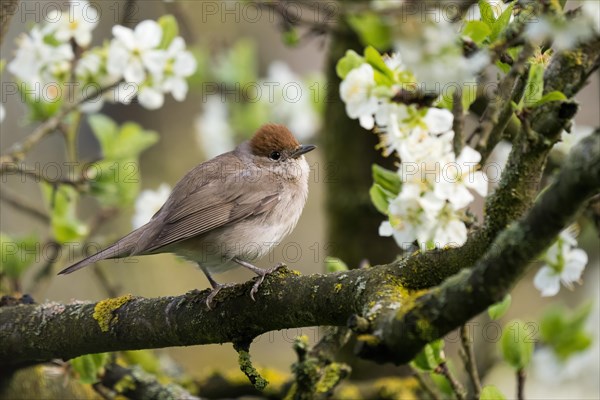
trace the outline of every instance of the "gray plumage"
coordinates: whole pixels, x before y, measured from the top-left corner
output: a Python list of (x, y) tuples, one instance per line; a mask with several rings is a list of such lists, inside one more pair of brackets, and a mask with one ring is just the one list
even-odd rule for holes
[[(58, 274), (68, 274), (100, 260), (161, 253), (175, 253), (199, 264), (205, 272), (217, 272), (237, 266), (240, 260), (248, 262), (263, 256), (294, 228), (300, 216), (307, 197), (309, 167), (303, 155), (315, 146), (301, 146), (286, 128), (280, 125), (269, 124), (262, 127), (250, 141), (243, 143), (233, 151), (223, 154), (197, 166), (187, 173), (176, 185), (166, 202), (147, 224), (135, 230), (105, 249), (78, 262), (63, 270)], [(274, 153), (280, 154), (281, 158), (274, 161)]]

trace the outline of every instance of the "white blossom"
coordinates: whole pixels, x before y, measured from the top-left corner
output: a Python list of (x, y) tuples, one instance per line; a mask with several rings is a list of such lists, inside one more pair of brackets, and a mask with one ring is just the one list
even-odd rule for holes
[(61, 44), (57, 46), (48, 45), (44, 40), (44, 35), (38, 26), (34, 26), (29, 34), (24, 34), (20, 36), (17, 42), (18, 46), (15, 57), (8, 65), (8, 70), (25, 83), (34, 88), (36, 95), (40, 94), (45, 84), (65, 81), (67, 72), (70, 70), (74, 55), (70, 45), (66, 44)]
[(375, 88), (374, 71), (370, 64), (366, 63), (350, 71), (340, 85), (340, 96), (346, 105), (346, 112), (349, 117), (353, 119), (359, 119), (360, 125), (366, 129), (372, 129), (374, 126), (374, 119), (373, 114), (375, 114), (378, 108), (378, 101), (371, 91)]
[(569, 20), (555, 16), (543, 16), (536, 20), (528, 23), (524, 33), (530, 40), (541, 44), (543, 41), (552, 40), (552, 46), (557, 50), (568, 50), (573, 48), (579, 43), (591, 37), (596, 34), (600, 33), (600, 4), (596, 1), (584, 1), (581, 8), (581, 12)]
[(146, 85), (141, 88), (138, 93), (137, 98), (140, 105), (147, 109), (151, 110), (155, 110), (161, 108), (164, 104), (164, 95), (161, 89), (154, 85)]
[(597, 354), (592, 350), (576, 353), (564, 360), (558, 357), (552, 348), (548, 347), (542, 347), (535, 351), (532, 358), (532, 365), (535, 377), (547, 385), (561, 384), (569, 380), (580, 381), (582, 374), (584, 374), (591, 368), (598, 363)]
[(398, 197), (390, 202), (389, 207), (390, 220), (382, 222), (379, 229), (380, 236), (393, 236), (398, 246), (407, 250), (416, 239), (420, 243), (426, 242), (429, 236), (429, 232), (424, 228), (427, 224), (427, 216), (430, 210), (424, 209), (420, 201), (421, 190), (418, 185), (406, 184), (403, 188)]
[(99, 15), (97, 10), (89, 4), (88, 0), (69, 1), (69, 11), (66, 12), (55, 9), (49, 12), (46, 20), (50, 21), (46, 27), (46, 32), (54, 34), (54, 37), (61, 42), (69, 42), (72, 38), (80, 47), (87, 47), (91, 44), (92, 33), (99, 21)]
[(273, 92), (274, 96), (262, 96), (260, 101), (268, 101), (272, 121), (286, 125), (297, 136), (300, 141), (308, 139), (316, 133), (319, 128), (319, 117), (314, 109), (311, 97), (311, 92), (299, 76), (294, 73), (286, 63), (279, 61), (275, 61), (269, 66), (267, 77), (261, 84), (269, 84), (271, 88), (274, 86), (278, 89)]
[(472, 202), (474, 198), (470, 191), (471, 189), (484, 197), (487, 195), (487, 180), (484, 173), (476, 170), (478, 168), (481, 157), (480, 153), (466, 145), (455, 162), (445, 164), (443, 167), (440, 181), (435, 184), (435, 193), (439, 198), (447, 200), (457, 209), (462, 209)]
[(390, 220), (382, 223), (379, 230), (380, 236), (393, 236), (399, 246), (404, 249), (409, 248), (412, 242), (416, 240), (421, 247), (444, 247), (450, 245), (462, 245), (466, 241), (467, 230), (460, 217), (448, 203), (434, 196), (432, 192), (423, 193), (419, 185), (409, 183), (403, 185), (402, 190), (398, 197), (390, 202), (389, 208)]
[(567, 288), (572, 289), (574, 283), (580, 281), (584, 269), (588, 261), (588, 256), (582, 249), (576, 248), (577, 242), (573, 234), (569, 228), (560, 233), (558, 240), (546, 251), (543, 257), (545, 265), (540, 268), (534, 278), (534, 286), (540, 291), (542, 296), (546, 297), (556, 295), (560, 290), (561, 283)]
[(162, 183), (157, 190), (143, 190), (135, 201), (135, 213), (132, 219), (132, 225), (134, 229), (139, 228), (149, 222), (152, 217), (162, 206), (166, 201), (171, 193), (171, 189), (169, 185), (165, 183)]
[(207, 158), (211, 158), (231, 150), (235, 147), (233, 136), (234, 132), (228, 122), (228, 111), (227, 104), (217, 95), (208, 96), (206, 101), (203, 105), (203, 113), (195, 120), (196, 136), (197, 140), (204, 153)]
[(184, 39), (179, 36), (173, 39), (166, 52), (166, 64), (164, 68), (161, 72), (164, 77), (162, 84), (162, 88), (166, 94), (171, 92), (176, 101), (183, 101), (187, 95), (188, 89), (187, 78), (194, 74), (197, 68), (197, 62), (193, 55), (188, 51), (186, 51), (186, 47)]
[(400, 55), (407, 68), (414, 73), (418, 84), (423, 84), (422, 90), (428, 91), (443, 92), (450, 84), (454, 85), (469, 81), (489, 63), (489, 56), (481, 51), (468, 58), (464, 57), (460, 43), (460, 35), (455, 26), (444, 18), (438, 20), (410, 26), (418, 26), (418, 32), (406, 32), (395, 44), (396, 50)]
[(186, 48), (184, 38), (178, 37), (173, 39), (166, 50), (158, 48), (162, 38), (163, 32), (159, 24), (154, 21), (146, 20), (137, 25), (134, 30), (121, 26), (115, 26), (112, 31), (116, 38), (111, 42), (108, 53), (107, 68), (109, 74), (113, 76), (122, 76), (127, 84), (135, 85), (139, 103), (144, 107), (151, 110), (158, 109), (164, 105), (164, 94), (171, 93), (177, 101), (184, 101), (188, 91), (188, 85), (186, 78), (190, 77), (197, 69), (197, 63), (193, 55)]
[(442, 248), (448, 246), (461, 246), (466, 242), (467, 236), (467, 228), (454, 208), (447, 202), (436, 197), (433, 193), (430, 192), (422, 198), (421, 203), (425, 203), (430, 211), (428, 215), (429, 224), (424, 229), (430, 229), (428, 241), (424, 241), (423, 243), (431, 242), (437, 248)]
[(162, 30), (159, 24), (151, 20), (144, 20), (133, 29), (118, 25), (113, 27), (112, 32), (115, 37), (110, 44), (108, 58), (107, 66), (109, 74), (123, 76), (127, 82), (140, 84), (146, 80), (149, 72), (160, 73), (163, 67), (165, 59), (165, 52), (156, 49), (160, 43), (162, 38)]
[(371, 3), (371, 8), (378, 11), (383, 11), (398, 8), (402, 6), (405, 1), (403, 0), (372, 0)]

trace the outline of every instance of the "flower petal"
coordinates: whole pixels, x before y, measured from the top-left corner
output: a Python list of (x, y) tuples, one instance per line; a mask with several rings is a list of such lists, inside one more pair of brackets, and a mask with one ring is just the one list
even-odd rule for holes
[(140, 104), (145, 108), (150, 110), (154, 110), (160, 108), (164, 103), (164, 97), (163, 93), (153, 88), (147, 87), (142, 89), (141, 89), (138, 95), (138, 100)]
[(545, 297), (555, 296), (559, 292), (560, 288), (560, 279), (559, 275), (555, 273), (553, 269), (547, 266), (543, 266), (536, 274), (533, 281), (534, 286), (540, 291), (542, 296)]
[(160, 43), (163, 35), (162, 29), (158, 23), (152, 20), (145, 20), (136, 26), (134, 33), (135, 39), (138, 45), (143, 45), (143, 49), (153, 49), (157, 47)]
[(126, 27), (119, 25), (117, 25), (112, 28), (112, 32), (116, 39), (125, 47), (129, 50), (133, 50), (136, 46), (136, 40), (134, 34), (132, 30)]
[(445, 109), (441, 109), (432, 107), (427, 112), (423, 120), (427, 126), (429, 131), (434, 134), (446, 132), (452, 129), (453, 121), (453, 114), (449, 111)]
[(469, 188), (473, 190), (483, 197), (487, 196), (488, 190), (488, 185), (487, 176), (481, 171), (477, 171), (463, 178), (465, 185)]

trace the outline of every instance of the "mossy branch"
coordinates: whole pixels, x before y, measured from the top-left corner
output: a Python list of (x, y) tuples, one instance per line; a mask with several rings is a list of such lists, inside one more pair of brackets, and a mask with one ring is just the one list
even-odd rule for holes
[(350, 317), (357, 314), (368, 321), (358, 336), (361, 355), (383, 361), (408, 362), (427, 343), (463, 324), (503, 297), (525, 272), (529, 262), (545, 249), (568, 224), (589, 198), (600, 190), (600, 129), (580, 143), (570, 155), (556, 180), (523, 218), (503, 231), (472, 270), (465, 270), (424, 294), (408, 292), (401, 284), (399, 278), (401, 270), (394, 264), (322, 275), (301, 276), (285, 268), (267, 277), (255, 302), (248, 299), (252, 282), (222, 290), (212, 311), (206, 307), (205, 299), (209, 291), (191, 292), (181, 296), (149, 299), (127, 296), (95, 303), (19, 305), (0, 308), (0, 363), (5, 366), (43, 361), (55, 358), (66, 359), (90, 353), (228, 342), (244, 342), (262, 333), (274, 330), (317, 325), (346, 326)]

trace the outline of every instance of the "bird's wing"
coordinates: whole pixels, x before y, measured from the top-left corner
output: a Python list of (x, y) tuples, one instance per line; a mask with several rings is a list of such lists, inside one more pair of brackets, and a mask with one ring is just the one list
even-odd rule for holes
[(190, 176), (198, 180), (194, 182), (193, 178), (181, 180), (187, 184), (176, 185), (174, 192), (158, 214), (152, 220), (145, 236), (140, 238), (140, 254), (146, 254), (159, 251), (162, 247), (206, 233), (213, 229), (238, 221), (270, 211), (279, 201), (279, 186), (273, 181), (268, 182), (259, 192), (256, 188), (256, 171), (252, 172), (241, 166), (237, 166), (232, 173), (226, 173), (221, 166), (216, 167), (206, 163), (198, 167)]
[(144, 252), (151, 253), (156, 251), (165, 246), (201, 235), (222, 226), (270, 211), (279, 202), (279, 194), (275, 193), (266, 195), (260, 195), (255, 192), (250, 195), (239, 196), (228, 201), (211, 204), (206, 204), (206, 198), (202, 190), (185, 199), (176, 210), (172, 210), (165, 219), (160, 232)]

